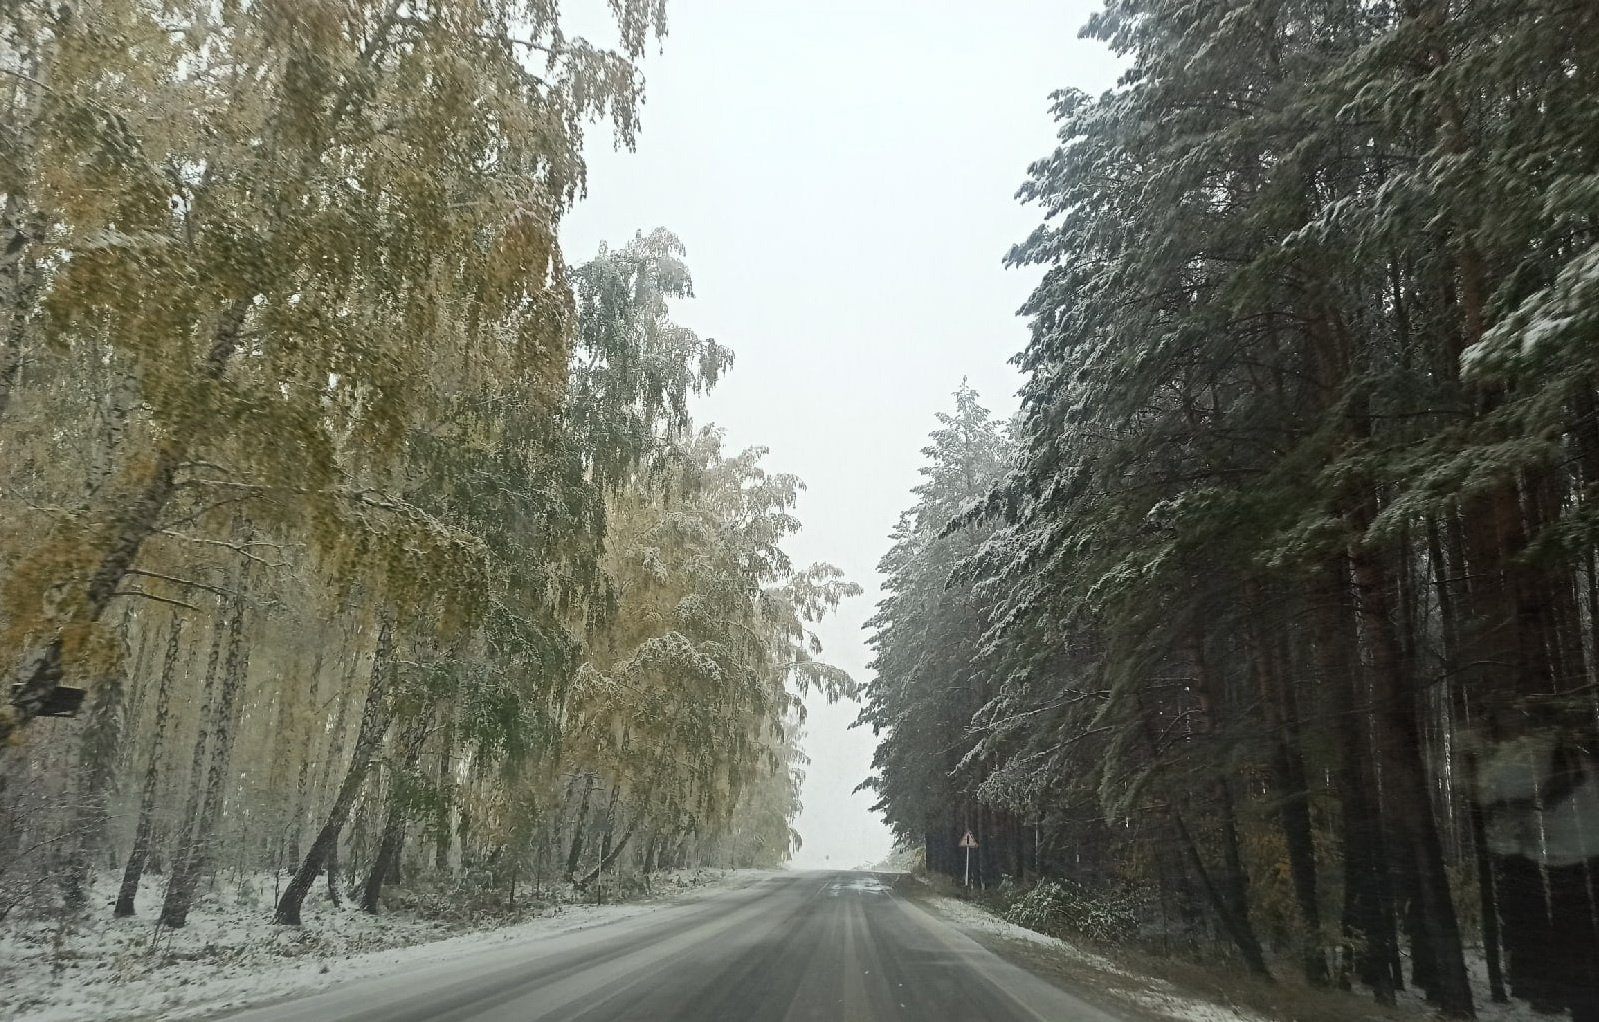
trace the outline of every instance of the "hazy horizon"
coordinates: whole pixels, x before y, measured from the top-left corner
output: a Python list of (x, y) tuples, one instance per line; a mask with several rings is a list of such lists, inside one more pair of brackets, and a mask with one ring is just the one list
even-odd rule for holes
[[(798, 510), (806, 529), (788, 545), (797, 563), (831, 560), (867, 590), (821, 628), (827, 657), (865, 681), (870, 656), (863, 627), (880, 597), (876, 567), (897, 517), (910, 503), (927, 436), (965, 378), (999, 416), (1012, 412), (1019, 378), (1006, 361), (1026, 342), (1025, 323), (1014, 314), (1037, 280), (1032, 272), (1006, 271), (1001, 259), (1039, 223), (1040, 212), (1013, 199), (1031, 161), (1047, 156), (1055, 145), (1048, 93), (1069, 86), (1097, 91), (1112, 84), (1116, 64), (1099, 44), (1077, 40), (1077, 29), (1098, 3), (1031, 0), (986, 4), (979, 19), (957, 4), (680, 1), (670, 6), (671, 31), (662, 51), (646, 60), (647, 96), (636, 153), (617, 153), (604, 132), (591, 142), (589, 195), (562, 228), (564, 251), (573, 261), (659, 225), (674, 231), (685, 243), (698, 297), (673, 309), (677, 321), (734, 348), (738, 361), (728, 379), (698, 405), (698, 419), (724, 427), (731, 447), (768, 446), (768, 467), (799, 474), (809, 486)], [(858, 707), (811, 702), (805, 749), (809, 757), (796, 866), (855, 866), (878, 861), (891, 850), (890, 834), (855, 787), (868, 773), (875, 740), (868, 729), (849, 729)]]

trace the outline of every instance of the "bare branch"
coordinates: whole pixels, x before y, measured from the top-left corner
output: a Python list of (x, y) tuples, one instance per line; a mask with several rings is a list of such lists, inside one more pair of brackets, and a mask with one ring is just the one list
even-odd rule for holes
[(286, 561), (280, 560), (273, 561), (254, 553), (251, 548), (264, 548), (282, 553), (286, 549), (304, 549), (304, 544), (284, 544), (262, 540), (239, 543), (185, 534), (171, 529), (160, 529), (158, 534), (188, 543), (220, 547), (231, 551), (252, 562), (266, 567), (281, 568), (288, 566)]
[(206, 613), (205, 609), (183, 601), (159, 596), (140, 590), (119, 590), (111, 594), (111, 598), (124, 597), (137, 597), (151, 600), (160, 603), (181, 607), (201, 613)]
[(130, 575), (134, 575), (161, 580), (205, 590), (220, 596), (231, 595), (231, 591), (205, 583), (173, 576), (133, 568), (129, 568), (126, 573)]

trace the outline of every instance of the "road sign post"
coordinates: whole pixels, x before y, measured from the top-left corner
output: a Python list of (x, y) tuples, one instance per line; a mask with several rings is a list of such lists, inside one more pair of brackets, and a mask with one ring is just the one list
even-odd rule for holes
[(971, 852), (973, 848), (977, 847), (977, 843), (974, 838), (971, 831), (967, 829), (958, 846), (965, 850), (965, 885), (969, 890), (970, 884), (970, 862)]

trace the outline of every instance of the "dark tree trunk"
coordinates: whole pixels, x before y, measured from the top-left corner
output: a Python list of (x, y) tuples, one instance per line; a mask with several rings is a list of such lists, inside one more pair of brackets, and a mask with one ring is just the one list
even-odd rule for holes
[(404, 817), (391, 808), (391, 814), (383, 830), (377, 853), (371, 866), (363, 887), (360, 908), (369, 913), (376, 913), (382, 886), (395, 871), (403, 843), (405, 824)]
[[(310, 793), (310, 777), (311, 765), (315, 757), (315, 729), (307, 728), (296, 773), (295, 791), (289, 815), (285, 852), (287, 863), (300, 863), (304, 827), (307, 810), (307, 799)], [(308, 700), (312, 706), (319, 705), (324, 656), (320, 646), (312, 661)], [(343, 725), (343, 707), (341, 703), (339, 726)]]
[[(337, 763), (344, 761), (344, 755), (351, 698), (356, 687), (359, 659), (352, 657), (348, 666), (342, 673), (337, 709), (327, 745), (320, 757), (321, 766), (310, 797), (310, 805), (319, 807), (326, 802), (333, 787), (334, 771)], [(297, 825), (294, 843), (299, 844), (302, 836)], [(297, 855), (293, 861), (300, 862), (303, 858)]]
[(1332, 561), (1323, 574), (1324, 589), (1314, 611), (1314, 647), (1321, 681), (1332, 697), (1332, 716), (1339, 757), (1337, 784), (1341, 807), (1340, 835), (1344, 896), (1342, 927), (1344, 941), (1340, 985), (1347, 988), (1352, 977), (1369, 987), (1379, 1003), (1393, 1005), (1396, 997), (1395, 978), (1389, 964), (1397, 957), (1391, 889), (1384, 867), (1386, 857), (1375, 782), (1371, 769), (1372, 751), (1365, 722), (1369, 717), (1369, 696), (1359, 670), (1353, 619), (1345, 601), (1347, 582), (1343, 561)]
[(599, 863), (582, 878), (578, 885), (579, 889), (585, 889), (601, 876), (603, 872), (613, 866), (628, 844), (635, 830), (637, 820), (630, 822), (613, 844), (608, 837)]
[(76, 782), (77, 800), (69, 827), (70, 852), (63, 881), (65, 901), (69, 908), (80, 909), (86, 905), (93, 871), (92, 864), (104, 842), (108, 798), (121, 737), (124, 688), (119, 666), (117, 673), (103, 679), (96, 686), (89, 720), (81, 741)]
[(1525, 856), (1497, 857), (1511, 992), (1545, 1013), (1569, 1009), (1574, 1021), (1593, 1022), (1599, 1018), (1599, 933), (1596, 929), (1592, 892), (1597, 881), (1594, 858), (1580, 864), (1543, 867)]
[(1248, 947), (1240, 946), (1251, 969), (1255, 971), (1254, 958), (1259, 957), (1264, 968), (1259, 942), (1250, 920), (1247, 872), (1241, 859), (1235, 806), (1230, 785), (1223, 779), (1217, 785), (1218, 803), (1220, 812), (1223, 871), (1220, 883), (1221, 892), (1229, 907), (1232, 924), (1241, 930), (1247, 938)]
[(238, 696), (248, 669), (248, 660), (243, 634), (245, 579), (240, 577), (227, 627), (227, 652), (220, 693), (212, 721), (213, 740), (208, 765), (205, 791), (198, 820), (181, 858), (175, 861), (162, 906), (161, 921), (164, 926), (176, 928), (185, 925), (197, 880), (209, 867), (215, 840), (215, 832), (225, 791), (233, 741), (237, 731)]
[(641, 871), (647, 880), (656, 868), (657, 847), (660, 839), (659, 832), (652, 832), (646, 847), (642, 862)]
[(1508, 997), (1503, 976), (1499, 915), (1493, 861), (1488, 848), (1484, 815), (1481, 805), (1473, 799), (1468, 804), (1482, 918), (1482, 936), (1491, 1000), (1496, 1003), (1508, 1003)]
[(580, 864), (584, 845), (584, 836), (591, 797), (595, 781), (594, 776), (590, 774), (585, 776), (585, 786), (581, 797), (573, 830), (570, 848), (567, 858), (565, 871), (568, 882), (573, 882)]
[(227, 629), (225, 622), (217, 621), (214, 626), (199, 699), (196, 705), (197, 729), (188, 778), (188, 790), (184, 812), (175, 835), (175, 842), (172, 848), (161, 921), (166, 926), (166, 903), (175, 899), (183, 901), (186, 914), (189, 893), (174, 893), (174, 886), (191, 893), (194, 885), (187, 873), (197, 835), (205, 790), (205, 770), (215, 716), (213, 705)]
[(435, 818), (435, 868), (441, 874), (449, 873), (452, 842), (451, 826), (453, 799), (452, 771), (454, 750), (455, 716), (453, 707), (447, 706), (444, 713), (444, 731), (441, 743), (437, 784)]
[(580, 889), (586, 888), (609, 864), (614, 833), (615, 817), (620, 791), (619, 786), (613, 784), (607, 804), (600, 853), (600, 860), (598, 865), (577, 884)]
[[(325, 823), (318, 833), (305, 859), (281, 897), (276, 908), (275, 922), (285, 925), (300, 925), (303, 902), (324, 866), (333, 861), (339, 836), (365, 780), (369, 767), (381, 744), (388, 727), (389, 715), (387, 684), (391, 667), (389, 661), (390, 627), (386, 619), (381, 626), (374, 656), (372, 675), (351, 760)], [(333, 883), (331, 866), (328, 880)]]
[[(1307, 776), (1300, 747), (1297, 706), (1290, 687), (1284, 683), (1277, 646), (1251, 630), (1250, 635), (1270, 742), (1270, 760), (1278, 795), (1278, 815), (1285, 842), (1293, 884), (1304, 933), (1303, 965), (1307, 980), (1312, 986), (1325, 986), (1330, 982), (1321, 943), (1321, 923), (1317, 889), (1314, 841)], [(1266, 613), (1257, 587), (1251, 586), (1251, 596), (1257, 616)]]
[[(1443, 668), (1452, 697), (1450, 702), (1451, 712), (1469, 727), (1469, 709), (1464, 695), (1467, 689), (1461, 674), (1461, 605), (1469, 600), (1464, 579), (1466, 571), (1463, 536), (1457, 519), (1451, 519), (1448, 525), (1449, 544), (1447, 554), (1442, 533), (1436, 521), (1430, 521), (1428, 527), (1428, 553), (1437, 594), (1443, 646)], [(1503, 978), (1499, 915), (1492, 862), (1488, 847), (1484, 813), (1476, 797), (1466, 797), (1464, 807), (1469, 821), (1470, 839), (1477, 876), (1484, 955), (1491, 1001), (1505, 1004), (1508, 1000)], [(1466, 776), (1474, 777), (1476, 769), (1475, 757), (1469, 757), (1464, 766)]]
[(1421, 889), (1421, 878), (1417, 869), (1415, 856), (1400, 854), (1391, 861), (1403, 916), (1405, 931), (1411, 942), (1410, 966), (1411, 970), (1410, 981), (1413, 987), (1427, 992), (1430, 1000), (1440, 981), (1437, 965), (1437, 950), (1432, 943), (1431, 927), (1426, 915), (1426, 901)]
[(1197, 846), (1181, 814), (1175, 807), (1170, 807), (1169, 812), (1178, 834), (1181, 849), (1223, 929), (1236, 946), (1247, 969), (1256, 976), (1267, 979), (1272, 978), (1264, 960), (1264, 954), (1246, 915), (1238, 915), (1237, 891), (1227, 889), (1217, 883), (1204, 863)]
[[(1442, 845), (1428, 790), (1426, 767), (1422, 755), (1415, 695), (1404, 673), (1402, 657), (1391, 614), (1389, 582), (1377, 553), (1359, 546), (1350, 554), (1357, 609), (1373, 663), (1373, 709), (1385, 799), (1392, 809), (1383, 815), (1394, 838), (1394, 853), (1409, 857), (1403, 872), (1413, 870), (1419, 907), (1415, 917), (1426, 937), (1415, 946), (1425, 948), (1429, 959), (1420, 971), (1437, 978), (1427, 995), (1447, 1016), (1472, 1017), (1473, 1008), (1462, 943), (1443, 858)], [(1369, 501), (1354, 517), (1361, 535), (1374, 515)]]
[(342, 904), (338, 884), (340, 870), (339, 847), (336, 839), (328, 846), (326, 861), (326, 887), (329, 900), (333, 906), (338, 907)]
[[(1259, 940), (1250, 921), (1247, 886), (1248, 878), (1239, 853), (1237, 827), (1231, 790), (1225, 778), (1217, 778), (1213, 788), (1220, 816), (1223, 871), (1219, 881), (1204, 864), (1197, 845), (1177, 807), (1173, 804), (1168, 810), (1177, 829), (1181, 846), (1219, 921), (1240, 952), (1246, 966), (1252, 973), (1267, 979), (1271, 978)], [(1210, 670), (1204, 636), (1195, 630), (1189, 636), (1186, 644), (1193, 672), (1192, 691), (1197, 703), (1194, 728), (1197, 735), (1211, 735), (1215, 726), (1216, 686)], [(1141, 706), (1138, 719), (1152, 757), (1158, 760), (1162, 751), (1157, 735), (1161, 732)]]
[(376, 912), (382, 885), (390, 877), (396, 875), (408, 818), (403, 788), (414, 772), (428, 733), (429, 711), (422, 707), (407, 726), (400, 743), (400, 760), (392, 774), (385, 822), (381, 834), (378, 851), (363, 887), (361, 908), (370, 913)]
[(170, 694), (179, 656), (181, 636), (181, 619), (174, 613), (169, 628), (168, 640), (159, 680), (152, 743), (141, 790), (139, 813), (132, 847), (124, 872), (114, 912), (115, 916), (121, 918), (134, 915), (137, 893), (150, 851), (153, 833), (155, 803), (158, 787), (160, 766), (170, 710)]

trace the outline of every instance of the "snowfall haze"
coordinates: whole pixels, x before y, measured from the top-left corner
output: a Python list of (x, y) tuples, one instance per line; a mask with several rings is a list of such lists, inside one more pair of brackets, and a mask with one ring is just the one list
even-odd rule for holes
[(22, 1022), (227, 1018), (242, 1022), (1071, 1019), (1075, 1022), (1340, 1022), (1352, 1018), (1599, 1022), (1599, 109), (1599, 2), (1568, 0), (807, 0), (20, 0), (0, 3), (0, 1015)]
[[(730, 379), (700, 402), (697, 418), (726, 428), (730, 446), (767, 445), (772, 467), (800, 475), (809, 486), (800, 508), (806, 529), (789, 544), (796, 562), (831, 560), (867, 589), (820, 628), (828, 659), (865, 680), (869, 656), (862, 627), (879, 599), (877, 562), (916, 481), (926, 435), (964, 377), (1000, 418), (1013, 412), (1018, 377), (1007, 361), (1025, 342), (1025, 324), (1015, 313), (1037, 280), (1033, 270), (1006, 270), (1002, 257), (1035, 226), (1039, 214), (1012, 198), (1030, 163), (1047, 155), (1055, 142), (1047, 97), (1062, 86), (1097, 91), (1114, 83), (1115, 57), (1075, 35), (1095, 3), (996, 2), (974, 10), (956, 3), (682, 1), (672, 6), (669, 37), (645, 65), (647, 97), (636, 151), (619, 151), (602, 132), (590, 139), (588, 195), (562, 227), (569, 261), (658, 225), (669, 226), (686, 244), (698, 299), (676, 306), (677, 320), (732, 347), (738, 356)], [(869, 771), (875, 741), (867, 728), (850, 729), (858, 708), (811, 699), (804, 746), (808, 757), (795, 866), (852, 866), (877, 862), (891, 849), (891, 836), (871, 810), (872, 795), (853, 790)]]

